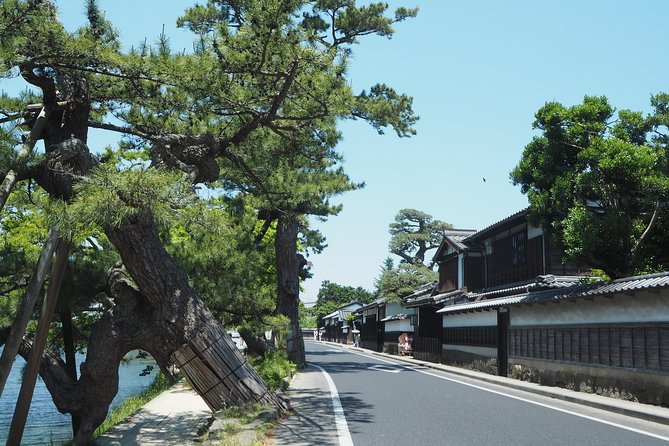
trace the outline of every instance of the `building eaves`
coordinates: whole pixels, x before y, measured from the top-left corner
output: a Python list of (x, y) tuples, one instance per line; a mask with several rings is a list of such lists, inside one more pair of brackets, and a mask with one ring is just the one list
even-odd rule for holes
[(591, 278), (580, 276), (567, 276), (541, 275), (532, 280), (525, 281), (498, 287), (479, 290), (468, 293), (469, 300), (480, 301), (478, 300), (497, 298), (506, 296), (519, 294), (523, 291), (535, 291), (552, 288), (563, 288), (576, 285)]
[(443, 251), (449, 246), (459, 252), (465, 251), (469, 247), (461, 241), (477, 232), (475, 230), (461, 229), (450, 229), (444, 231), (444, 237), (440, 245), (431, 260), (435, 263), (438, 258), (442, 256)]
[(654, 274), (618, 279), (613, 281), (553, 288), (521, 293), (511, 296), (494, 299), (486, 299), (474, 302), (445, 307), (437, 312), (444, 314), (488, 310), (501, 307), (514, 305), (553, 302), (621, 293), (657, 289), (669, 288), (669, 272), (663, 272)]
[(328, 319), (332, 318), (336, 316), (338, 317), (339, 311), (340, 310), (335, 310), (335, 311), (323, 317), (323, 319)]
[(403, 313), (398, 313), (400, 314), (396, 314), (388, 316), (380, 320), (380, 322), (386, 322), (391, 321), (408, 319), (409, 317), (408, 315)]
[(388, 298), (382, 297), (381, 297), (370, 303), (363, 306), (356, 310), (358, 312), (369, 309), (378, 307), (384, 304), (387, 299)]
[(473, 240), (479, 238), (480, 236), (500, 227), (518, 217), (527, 214), (530, 208), (525, 208), (485, 228), (480, 230), (473, 234), (467, 237), (465, 240)]
[(450, 300), (454, 298), (465, 296), (467, 292), (466, 288), (459, 289), (439, 294), (432, 296), (434, 300), (435, 304), (443, 304)]

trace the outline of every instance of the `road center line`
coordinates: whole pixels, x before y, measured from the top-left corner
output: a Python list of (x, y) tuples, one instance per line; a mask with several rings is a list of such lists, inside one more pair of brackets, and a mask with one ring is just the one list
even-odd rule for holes
[(463, 385), (510, 398), (531, 404), (543, 407), (560, 412), (597, 422), (626, 430), (665, 441), (669, 441), (669, 437), (638, 429), (613, 422), (553, 406), (547, 404), (534, 401), (495, 390), (447, 377), (409, 366), (408, 365), (370, 355), (360, 352), (348, 350), (350, 353), (388, 363), (424, 374)]
[(335, 383), (327, 372), (321, 367), (310, 362), (309, 364), (319, 369), (323, 374), (329, 387), (333, 408), (339, 443), (340, 446), (353, 446), (352, 440), (343, 408), (339, 396)]

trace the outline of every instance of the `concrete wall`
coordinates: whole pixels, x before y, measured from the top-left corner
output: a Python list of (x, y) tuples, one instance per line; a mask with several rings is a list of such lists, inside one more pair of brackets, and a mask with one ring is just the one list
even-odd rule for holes
[(443, 320), (442, 327), (446, 328), (463, 327), (492, 326), (497, 326), (497, 311), (483, 311), (481, 312), (464, 313), (458, 314), (444, 315)]
[(467, 345), (447, 344), (443, 344), (442, 349), (444, 352), (449, 351), (455, 351), (472, 354), (481, 357), (497, 357), (497, 348), (493, 347), (484, 347)]
[(414, 333), (414, 327), (410, 325), (410, 320), (408, 319), (389, 321), (385, 323), (385, 332), (401, 332)]
[(645, 373), (641, 371), (633, 371), (600, 366), (592, 366), (524, 358), (509, 358), (509, 373), (511, 377), (550, 386), (556, 386), (589, 393), (594, 393), (611, 397), (629, 400), (636, 400), (642, 403), (658, 405), (669, 407), (669, 390), (667, 374)]
[(591, 300), (579, 299), (575, 301), (562, 301), (548, 304), (517, 307), (512, 307), (510, 311), (510, 327), (530, 326), (594, 324), (601, 323), (640, 323), (663, 322), (669, 321), (669, 297), (666, 291), (662, 293), (646, 292), (630, 295), (616, 295), (612, 297), (596, 297)]
[(389, 316), (402, 313), (407, 314), (412, 314), (414, 310), (404, 308), (401, 303), (387, 303), (386, 306), (386, 316)]

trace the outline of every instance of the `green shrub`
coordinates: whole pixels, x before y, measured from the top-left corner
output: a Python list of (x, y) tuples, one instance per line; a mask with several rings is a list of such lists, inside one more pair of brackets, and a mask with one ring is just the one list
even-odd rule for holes
[(272, 390), (278, 390), (276, 389), (286, 390), (290, 383), (291, 378), (296, 370), (296, 365), (287, 359), (287, 353), (283, 350), (266, 353), (264, 357), (259, 356), (253, 357), (249, 357), (250, 362), (254, 368)]

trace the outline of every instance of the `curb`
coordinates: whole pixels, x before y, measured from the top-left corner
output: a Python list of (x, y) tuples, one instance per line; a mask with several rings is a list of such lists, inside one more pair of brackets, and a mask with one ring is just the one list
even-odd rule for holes
[(377, 356), (391, 359), (409, 364), (417, 365), (481, 381), (535, 394), (578, 404), (661, 424), (669, 425), (669, 409), (661, 407), (587, 393), (580, 392), (562, 388), (543, 386), (539, 384), (501, 376), (490, 375), (485, 373), (415, 359), (401, 356), (382, 353), (328, 341), (319, 341), (325, 343), (350, 349)]

